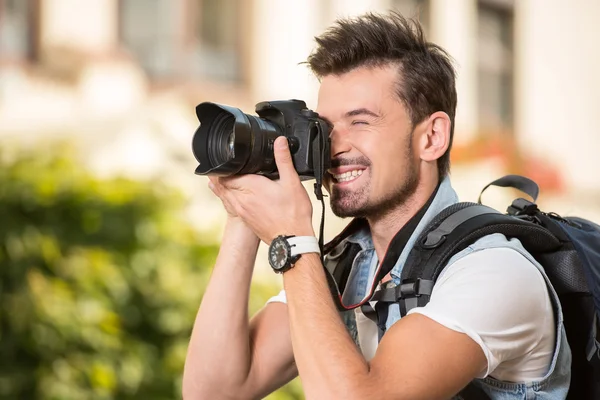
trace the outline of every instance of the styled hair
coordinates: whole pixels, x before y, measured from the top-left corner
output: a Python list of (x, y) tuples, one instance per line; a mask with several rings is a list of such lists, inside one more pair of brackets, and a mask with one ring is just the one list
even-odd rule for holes
[(457, 98), (455, 83), (456, 74), (448, 53), (438, 45), (428, 42), (418, 21), (403, 17), (400, 13), (393, 11), (386, 15), (370, 13), (357, 17), (339, 20), (321, 35), (315, 38), (317, 45), (306, 61), (318, 79), (330, 75), (340, 75), (359, 67), (379, 67), (389, 65), (398, 65), (398, 80), (395, 88), (398, 96), (407, 109), (413, 127), (437, 111), (443, 111), (450, 117), (451, 125), (448, 151), (438, 159), (438, 171), (440, 180), (450, 172), (450, 149), (452, 144)]

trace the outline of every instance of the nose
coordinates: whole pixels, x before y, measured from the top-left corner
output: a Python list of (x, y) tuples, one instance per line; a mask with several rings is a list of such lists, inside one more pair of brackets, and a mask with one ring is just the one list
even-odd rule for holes
[(331, 157), (332, 159), (338, 156), (351, 150), (351, 146), (348, 140), (347, 135), (344, 135), (341, 129), (335, 128), (330, 133), (331, 146), (330, 144), (331, 152)]

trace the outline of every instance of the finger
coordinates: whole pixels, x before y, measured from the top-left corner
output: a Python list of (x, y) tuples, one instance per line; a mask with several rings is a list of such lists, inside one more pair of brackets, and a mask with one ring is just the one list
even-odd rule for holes
[(279, 136), (276, 140), (274, 144), (274, 151), (275, 159), (279, 174), (282, 181), (286, 182), (290, 182), (299, 181), (298, 175), (294, 167), (291, 154), (289, 148), (287, 138), (283, 136)]
[(209, 187), (213, 186), (214, 187), (219, 188), (223, 188), (224, 186), (224, 182), (226, 178), (226, 177), (210, 175), (209, 177), (208, 175), (209, 183)]
[(208, 176), (208, 183), (207, 183), (209, 188), (214, 192), (214, 189), (216, 185), (217, 179), (216, 177), (212, 176)]
[(231, 213), (237, 214), (239, 207), (239, 202), (234, 193), (226, 187), (223, 183), (223, 178), (217, 178), (215, 179), (211, 179), (208, 184), (209, 187), (213, 192), (222, 202), (226, 210)]
[(250, 193), (255, 192), (256, 187), (260, 187), (270, 180), (263, 176), (255, 174), (244, 174), (242, 175), (235, 175), (221, 178), (220, 181), (221, 184), (228, 189), (246, 193)]
[(220, 184), (225, 188), (229, 190), (240, 191), (246, 191), (246, 188), (251, 187), (251, 183), (247, 182), (249, 175), (238, 175), (236, 176), (232, 176), (220, 179)]
[(221, 198), (222, 196), (222, 192), (224, 188), (220, 182), (216, 179), (209, 179), (208, 186), (211, 191), (218, 197)]
[(233, 213), (242, 217), (242, 207), (240, 207), (241, 203), (236, 192), (228, 189), (222, 185), (219, 193), (219, 197), (228, 211)]
[(214, 191), (213, 189), (219, 190), (223, 190), (225, 187), (226, 180), (227, 178), (226, 177), (216, 176), (209, 176), (209, 181), (208, 185), (210, 189)]
[(246, 179), (247, 175), (234, 175), (230, 176), (224, 177), (220, 179), (220, 183), (225, 187), (234, 190), (239, 189), (244, 186), (244, 180)]

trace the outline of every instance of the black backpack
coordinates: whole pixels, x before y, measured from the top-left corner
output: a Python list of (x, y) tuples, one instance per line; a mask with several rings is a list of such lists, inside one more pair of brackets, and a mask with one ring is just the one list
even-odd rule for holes
[[(508, 175), (487, 185), (481, 193), (491, 186), (512, 187), (528, 194), (534, 201), (519, 198), (514, 200), (505, 214), (481, 204), (481, 194), (477, 203), (457, 203), (445, 209), (436, 216), (416, 241), (403, 268), (400, 285), (374, 291), (371, 301), (377, 301), (377, 309), (387, 309), (390, 303), (399, 303), (402, 317), (413, 307), (423, 306), (428, 303), (435, 282), (451, 257), (484, 236), (495, 233), (502, 233), (508, 238), (518, 238), (525, 248), (543, 267), (558, 295), (563, 311), (566, 334), (572, 353), (572, 374), (568, 400), (600, 399), (600, 337), (597, 333), (598, 321), (600, 314), (600, 226), (582, 218), (561, 216), (540, 211), (535, 203), (539, 190), (536, 183), (522, 176)], [(487, 395), (474, 385), (469, 385), (458, 396), (464, 399), (488, 399)], [(329, 282), (338, 287), (343, 287), (339, 280), (347, 279), (347, 271), (351, 268), (337, 268)], [(384, 322), (366, 302), (362, 307), (364, 313), (383, 329)], [(403, 249), (394, 249), (399, 253)]]

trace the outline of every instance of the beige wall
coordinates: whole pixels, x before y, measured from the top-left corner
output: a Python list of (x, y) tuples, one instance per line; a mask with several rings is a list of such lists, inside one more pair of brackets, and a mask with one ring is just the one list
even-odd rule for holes
[(574, 0), (567, 2), (560, 0), (528, 0), (516, 2), (517, 12), (517, 82), (516, 105), (517, 112), (516, 127), (519, 140), (527, 152), (552, 160), (564, 171), (571, 190), (591, 190), (600, 193), (600, 126), (597, 121), (600, 107), (600, 10), (600, 0)]
[(318, 34), (321, 29), (319, 15), (315, 12), (320, 10), (320, 0), (303, 0), (302, 7), (296, 2), (290, 1), (254, 0), (255, 7), (253, 11), (255, 42), (247, 44), (252, 46), (252, 73), (251, 78), (252, 96), (255, 102), (266, 100), (286, 99), (295, 98), (305, 100), (309, 106), (316, 107), (317, 82), (306, 65), (298, 65), (305, 61), (312, 48), (314, 36)]
[(456, 128), (456, 139), (457, 143), (471, 141), (478, 131), (477, 106), (477, 6), (477, 0), (430, 0), (430, 9), (431, 31), (430, 40), (440, 45), (450, 53), (454, 60), (457, 73), (457, 79), (456, 84), (458, 100), (457, 111), (455, 120)]
[(117, 44), (117, 22), (116, 18), (118, 2), (114, 0), (41, 0), (41, 15), (40, 13), (42, 31), (41, 38), (41, 45), (46, 48), (55, 46), (75, 48), (82, 51), (98, 53), (111, 50)]

